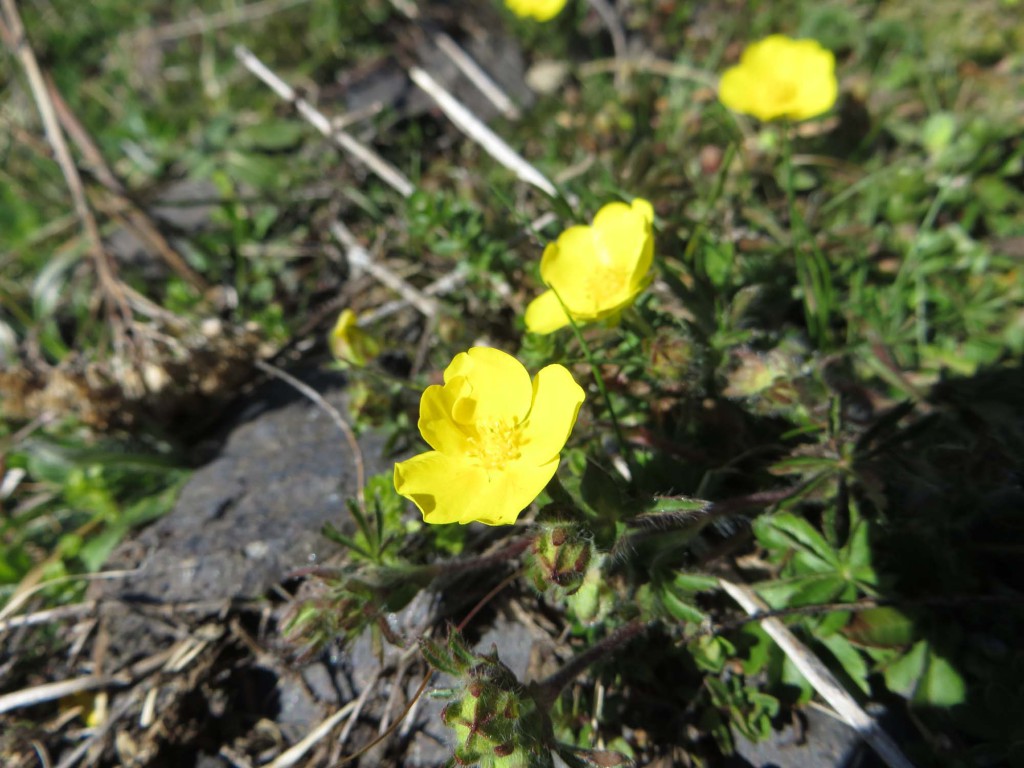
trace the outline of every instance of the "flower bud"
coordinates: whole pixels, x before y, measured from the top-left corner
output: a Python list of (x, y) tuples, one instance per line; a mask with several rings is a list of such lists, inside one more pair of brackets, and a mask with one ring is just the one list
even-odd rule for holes
[(593, 545), (589, 538), (585, 537), (579, 527), (571, 523), (561, 523), (544, 524), (526, 556), (526, 573), (539, 593), (551, 592), (555, 598), (560, 600), (574, 594), (582, 585), (593, 555)]

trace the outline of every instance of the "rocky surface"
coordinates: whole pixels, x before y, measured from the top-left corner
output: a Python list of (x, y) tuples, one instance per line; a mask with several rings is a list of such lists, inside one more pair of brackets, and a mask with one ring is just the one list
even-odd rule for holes
[[(274, 592), (291, 570), (323, 560), (338, 550), (318, 533), (325, 522), (351, 529), (345, 502), (355, 491), (354, 459), (336, 425), (318, 408), (288, 386), (274, 382), (260, 389), (224, 418), (229, 425), (213, 459), (194, 473), (171, 513), (118, 548), (110, 567), (137, 570), (131, 577), (97, 590), (116, 609), (103, 616), (108, 669), (121, 669), (135, 661), (169, 653), (173, 661), (152, 684), (155, 722), (140, 728), (146, 692), (136, 687), (130, 714), (114, 724), (119, 761), (130, 750), (142, 764), (188, 768), (229, 768), (241, 757), (257, 765), (302, 740), (324, 720), (366, 692), (362, 718), (349, 735), (345, 754), (376, 739), (379, 721), (398, 718), (422, 682), (422, 668), (399, 649), (385, 645), (383, 658), (368, 633), (345, 649), (333, 648), (304, 665), (295, 665), (278, 637), (281, 602)], [(760, 745), (739, 740), (731, 767), (847, 768), (878, 765), (845, 725), (811, 709), (798, 727), (788, 727)], [(444, 701), (422, 696), (397, 735), (353, 763), (360, 766), (390, 765), (423, 768), (442, 765), (450, 755), (450, 733), (440, 719)], [(500, 658), (525, 682), (547, 675), (557, 664), (547, 634), (540, 643), (533, 630), (499, 608), (473, 622), (474, 645), (485, 653), (495, 646)], [(441, 604), (440, 596), (427, 592), (388, 622), (409, 641), (440, 622), (442, 612), (465, 615), (466, 605)], [(302, 377), (336, 406), (344, 407), (344, 379), (338, 374), (311, 372)], [(360, 440), (368, 474), (388, 470), (381, 436), (368, 432)], [(333, 739), (325, 739), (303, 759), (310, 765), (332, 765), (342, 753)], [(431, 684), (444, 687), (447, 681), (436, 675)], [(175, 613), (175, 606), (194, 606), (185, 613)]]
[[(355, 493), (355, 466), (348, 445), (337, 427), (324, 412), (286, 385), (274, 381), (245, 403), (217, 458), (195, 471), (172, 512), (116, 551), (111, 566), (137, 569), (139, 573), (108, 589), (121, 598), (147, 602), (179, 602), (260, 597), (291, 570), (318, 562), (323, 552), (337, 549), (319, 533), (328, 521), (344, 531), (352, 522), (344, 502)], [(368, 475), (391, 466), (383, 457), (383, 437), (369, 432), (360, 440)], [(307, 378), (335, 407), (344, 408), (343, 379), (339, 374), (318, 374)]]

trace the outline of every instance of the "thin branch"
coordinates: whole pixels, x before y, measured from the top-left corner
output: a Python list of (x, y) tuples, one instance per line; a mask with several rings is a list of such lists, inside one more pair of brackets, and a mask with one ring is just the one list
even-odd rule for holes
[(96, 178), (110, 194), (129, 209), (128, 222), (138, 235), (152, 247), (177, 274), (199, 291), (204, 292), (210, 287), (203, 278), (175, 251), (146, 214), (135, 206), (122, 182), (118, 179), (87, 131), (59, 92), (51, 76), (46, 73), (45, 78), (47, 88), (58, 118), (65, 131), (91, 166)]
[(612, 72), (637, 72), (661, 76), (673, 79), (689, 80), (711, 88), (717, 88), (718, 78), (712, 73), (682, 64), (666, 60), (645, 58), (622, 59), (620, 58), (595, 60), (584, 64), (579, 69), (580, 76), (585, 77)]
[(310, 0), (261, 0), (261, 1), (235, 7), (208, 16), (204, 15), (178, 22), (172, 23), (152, 29), (148, 28), (127, 34), (127, 44), (147, 45), (170, 42), (183, 38), (218, 30), (240, 24), (250, 23), (302, 4), (310, 3)]
[(646, 622), (635, 620), (616, 630), (571, 659), (561, 668), (534, 687), (534, 698), (541, 707), (551, 706), (564, 687), (595, 662), (619, 650), (647, 629)]
[(416, 189), (411, 181), (400, 171), (369, 147), (343, 131), (336, 130), (329, 119), (304, 98), (298, 96), (294, 89), (271, 70), (257, 57), (244, 46), (238, 45), (234, 49), (235, 56), (249, 71), (267, 85), (282, 99), (292, 104), (298, 113), (324, 136), (364, 164), (387, 184), (404, 197), (410, 197)]
[(409, 71), (410, 79), (431, 98), (457, 127), (478, 144), (495, 160), (513, 172), (520, 179), (534, 186), (551, 197), (557, 197), (557, 190), (552, 182), (514, 150), (432, 77), (429, 73), (418, 67), (412, 67)]
[(0, 695), (0, 714), (13, 710), (55, 700), (87, 691), (114, 686), (121, 686), (130, 682), (127, 678), (90, 675), (83, 677), (43, 684), (13, 692), (8, 694)]
[(373, 259), (368, 252), (356, 239), (352, 232), (340, 220), (336, 219), (330, 225), (331, 234), (346, 248), (346, 256), (351, 266), (364, 270), (385, 285), (400, 294), (405, 301), (414, 306), (429, 319), (437, 314), (435, 303), (406, 281)]
[[(505, 92), (475, 60), (453, 39), (443, 31), (431, 29), (430, 34), (434, 43), (478, 90), (486, 98), (507, 118), (515, 120), (520, 116), (518, 109)], [(391, 0), (391, 5), (410, 20), (420, 21), (422, 17), (416, 4), (410, 0)]]
[[(612, 4), (606, 0), (587, 0), (588, 4), (593, 8), (601, 19), (610, 34), (616, 61), (625, 61), (628, 52), (627, 41), (621, 19)], [(621, 86), (627, 72), (624, 66), (616, 69), (616, 85)]]
[(265, 361), (258, 360), (255, 365), (261, 370), (287, 383), (324, 411), (328, 415), (343, 434), (350, 447), (356, 472), (357, 490), (357, 499), (361, 513), (366, 514), (366, 505), (364, 492), (365, 480), (365, 466), (361, 448), (354, 432), (341, 413), (322, 396), (311, 387), (285, 371)]
[(131, 318), (131, 310), (124, 297), (117, 275), (116, 265), (104, 249), (99, 229), (86, 198), (84, 186), (61, 129), (45, 78), (29, 42), (14, 0), (0, 0), (0, 5), (6, 18), (2, 34), (4, 41), (20, 61), (29, 82), (29, 86), (41, 117), (45, 133), (69, 190), (75, 212), (83, 228), (95, 265), (101, 289), (106, 297), (117, 307), (123, 321), (128, 322)]
[[(875, 751), (890, 768), (914, 768), (912, 764), (874, 718), (867, 714), (817, 657), (777, 618), (767, 616), (759, 624), (793, 663), (814, 689)], [(767, 611), (768, 607), (749, 586), (720, 577), (719, 584), (749, 615), (755, 616)]]

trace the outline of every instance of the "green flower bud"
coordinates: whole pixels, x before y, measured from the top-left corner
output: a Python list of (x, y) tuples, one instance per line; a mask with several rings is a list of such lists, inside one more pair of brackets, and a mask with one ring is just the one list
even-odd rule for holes
[(538, 592), (549, 593), (557, 600), (561, 600), (575, 593), (582, 585), (593, 555), (593, 544), (582, 532), (579, 527), (571, 523), (544, 524), (526, 556), (526, 573)]

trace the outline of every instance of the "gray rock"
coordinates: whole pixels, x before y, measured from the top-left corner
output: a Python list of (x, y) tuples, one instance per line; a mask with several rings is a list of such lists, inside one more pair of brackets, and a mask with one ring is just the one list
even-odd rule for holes
[(877, 768), (883, 764), (863, 743), (857, 733), (844, 723), (829, 715), (813, 708), (803, 710), (804, 728), (798, 729), (791, 726), (776, 732), (768, 740), (753, 743), (736, 734), (736, 760), (729, 765), (733, 768), (753, 766), (757, 768)]
[[(291, 570), (318, 562), (334, 546), (321, 535), (323, 525), (329, 522), (341, 529), (350, 529), (351, 519), (344, 501), (355, 492), (354, 460), (343, 435), (327, 415), (305, 399), (297, 399), (276, 385), (245, 414), (246, 420), (232, 430), (219, 456), (196, 472), (182, 492), (173, 511), (114, 553), (115, 564), (138, 568), (139, 572), (116, 587), (117, 595), (149, 602), (176, 602), (260, 597)], [(361, 441), (368, 474), (384, 470), (387, 463), (381, 457), (383, 438), (370, 432)], [(319, 375), (317, 383), (334, 406), (344, 408), (340, 376)]]

